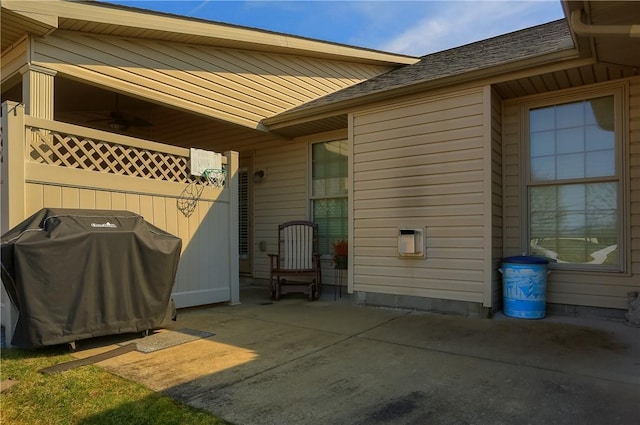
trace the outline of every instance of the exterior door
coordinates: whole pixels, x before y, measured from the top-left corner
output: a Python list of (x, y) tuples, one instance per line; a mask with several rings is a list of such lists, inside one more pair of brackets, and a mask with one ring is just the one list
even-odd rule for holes
[(246, 276), (251, 276), (253, 271), (252, 267), (253, 249), (253, 227), (252, 223), (253, 217), (252, 205), (253, 193), (252, 170), (251, 163), (253, 158), (241, 158), (239, 162), (238, 179), (238, 198), (239, 248), (239, 274)]

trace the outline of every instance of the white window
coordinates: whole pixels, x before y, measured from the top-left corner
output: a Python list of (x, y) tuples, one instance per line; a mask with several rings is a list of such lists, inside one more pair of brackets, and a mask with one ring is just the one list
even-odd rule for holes
[(529, 250), (531, 254), (554, 258), (560, 267), (582, 269), (622, 270), (623, 215), (622, 211), (621, 148), (620, 109), (621, 96), (619, 92), (607, 92), (600, 95), (568, 102), (528, 106), (528, 173), (527, 177), (528, 231)]
[(348, 204), (347, 200), (348, 190), (347, 186), (348, 170), (348, 144), (346, 140), (314, 143), (311, 150), (311, 202), (313, 221), (318, 224), (319, 230), (320, 255), (331, 255), (331, 244), (338, 240), (346, 240), (348, 235)]

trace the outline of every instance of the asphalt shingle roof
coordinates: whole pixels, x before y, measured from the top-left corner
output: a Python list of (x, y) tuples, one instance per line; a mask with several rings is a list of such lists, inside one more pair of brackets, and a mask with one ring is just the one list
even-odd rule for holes
[(573, 48), (573, 42), (567, 22), (563, 19), (458, 47), (424, 56), (417, 63), (390, 71), (363, 82), (314, 100), (282, 113), (285, 115), (291, 112), (304, 110), (332, 104), (372, 94), (462, 74), (491, 67)]

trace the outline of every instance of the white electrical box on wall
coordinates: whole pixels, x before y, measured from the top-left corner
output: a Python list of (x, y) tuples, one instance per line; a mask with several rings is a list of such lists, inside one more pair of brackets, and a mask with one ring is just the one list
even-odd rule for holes
[(398, 256), (401, 258), (425, 258), (426, 256), (425, 252), (424, 233), (424, 229), (408, 228), (402, 228), (398, 230)]

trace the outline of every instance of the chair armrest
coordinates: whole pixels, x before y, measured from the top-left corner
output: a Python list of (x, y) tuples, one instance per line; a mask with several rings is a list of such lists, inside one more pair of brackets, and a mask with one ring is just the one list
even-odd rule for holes
[(270, 257), (270, 266), (271, 270), (277, 269), (278, 267), (279, 255), (277, 254), (268, 253), (267, 255)]

